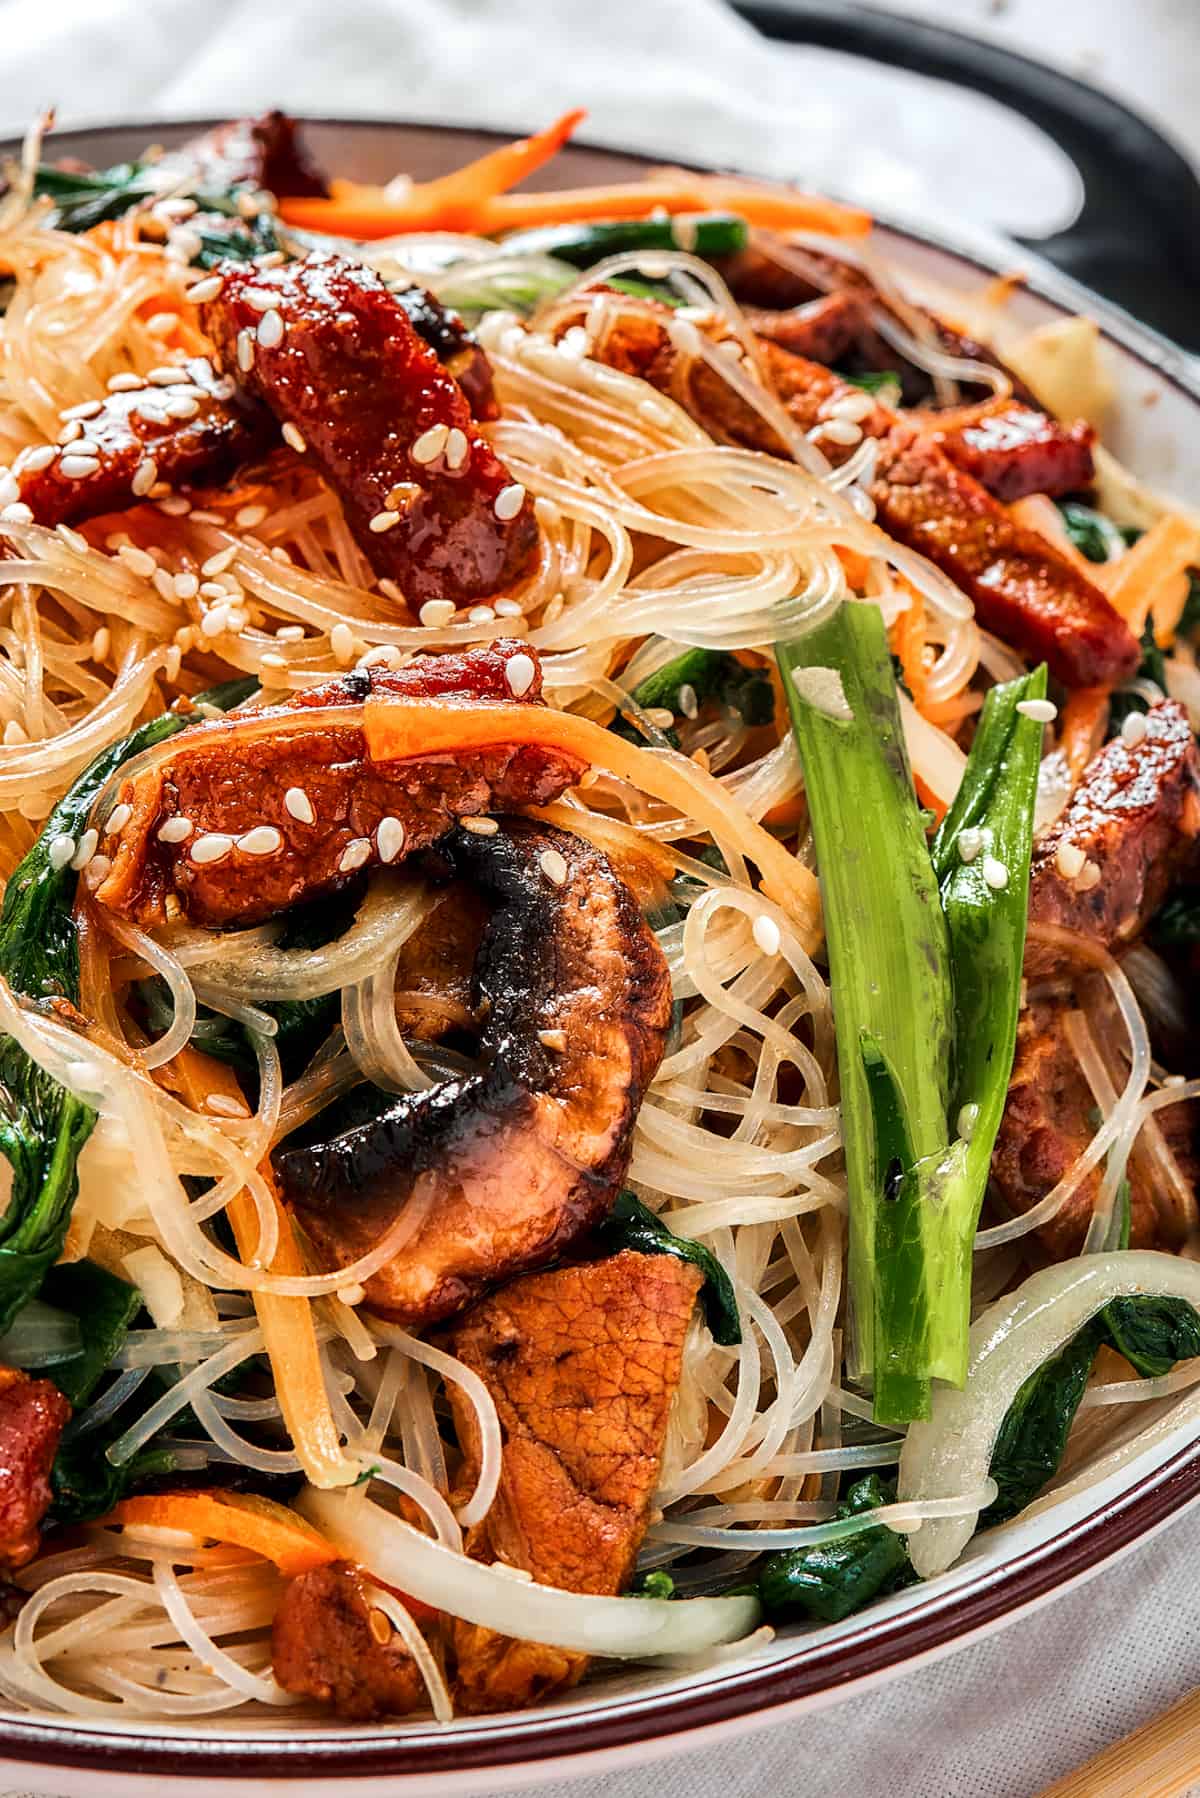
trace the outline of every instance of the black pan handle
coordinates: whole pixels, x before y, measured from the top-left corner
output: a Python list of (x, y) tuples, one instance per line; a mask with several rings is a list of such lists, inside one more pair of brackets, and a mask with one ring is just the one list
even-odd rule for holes
[(1079, 216), (1067, 229), (1043, 239), (1019, 239), (1067, 273), (1191, 349), (1200, 349), (1200, 179), (1183, 155), (1147, 121), (1112, 96), (1014, 51), (929, 22), (885, 13), (868, 6), (811, 0), (733, 0), (735, 10), (767, 37), (832, 49), (981, 92), (1028, 119), (1053, 139), (1078, 169), (1084, 197)]

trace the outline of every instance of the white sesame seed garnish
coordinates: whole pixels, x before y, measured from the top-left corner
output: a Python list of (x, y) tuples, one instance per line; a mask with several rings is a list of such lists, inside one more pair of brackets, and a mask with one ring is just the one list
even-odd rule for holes
[(670, 708), (658, 706), (652, 706), (645, 709), (645, 716), (647, 720), (653, 727), (664, 731), (673, 727), (675, 715)]
[(108, 392), (129, 392), (141, 389), (145, 384), (144, 377), (132, 372), (120, 372), (110, 377), (107, 382)]
[(188, 372), (177, 365), (163, 364), (150, 370), (144, 378), (147, 383), (156, 386), (169, 387), (189, 380)]
[(698, 715), (699, 708), (697, 696), (694, 687), (689, 684), (682, 684), (678, 691), (678, 701), (681, 714), (689, 720), (694, 720)]
[(196, 399), (188, 395), (171, 396), (162, 409), (166, 418), (184, 421), (193, 418), (198, 414), (199, 406)]
[(958, 1137), (965, 1142), (970, 1142), (978, 1122), (981, 1107), (976, 1103), (972, 1102), (963, 1104), (958, 1113), (956, 1126)]
[(255, 311), (264, 314), (277, 307), (280, 297), (279, 289), (245, 287), (239, 296), (243, 303)]
[(55, 461), (58, 453), (56, 446), (49, 444), (42, 444), (26, 452), (22, 460), (22, 471), (33, 473), (43, 471)]
[(389, 510), (384, 510), (371, 517), (368, 528), (372, 533), (381, 534), (393, 528), (400, 520), (400, 512)]
[(168, 491), (158, 499), (159, 510), (165, 515), (175, 517), (187, 516), (191, 510), (191, 502), (183, 496), (172, 494)]
[(394, 816), (384, 816), (377, 827), (376, 836), (378, 851), (381, 860), (385, 865), (394, 862), (404, 849), (406, 838), (405, 828), (401, 820)]
[(75, 851), (70, 860), (72, 870), (79, 871), (89, 862), (96, 851), (99, 840), (99, 832), (94, 828), (88, 827), (79, 838)]
[(299, 624), (285, 625), (277, 627), (274, 634), (277, 640), (284, 642), (299, 642), (304, 640), (305, 634), (304, 626)]
[(102, 401), (96, 399), (92, 399), (85, 402), (75, 405), (60, 412), (59, 417), (64, 422), (76, 419), (84, 420), (95, 416), (103, 410)]
[(1020, 714), (1042, 724), (1052, 723), (1058, 715), (1058, 708), (1053, 702), (1045, 699), (1036, 698), (1018, 702), (1015, 709)]
[(63, 456), (59, 465), (60, 471), (64, 478), (72, 480), (82, 480), (97, 474), (100, 469), (100, 462), (93, 457), (72, 454)]
[(993, 890), (1002, 890), (1008, 885), (1009, 875), (1007, 865), (991, 855), (985, 855), (982, 866), (982, 872), (985, 883)]
[(523, 616), (519, 602), (505, 597), (494, 602), (494, 611), (498, 617), (515, 618)]
[(193, 304), (203, 304), (218, 297), (224, 285), (224, 278), (220, 275), (210, 275), (196, 283), (187, 290), (187, 297)]
[(262, 315), (257, 332), (257, 340), (260, 347), (270, 349), (277, 347), (283, 342), (286, 328), (282, 314), (277, 309), (273, 308)]
[(470, 623), (481, 624), (495, 622), (496, 613), (490, 605), (482, 604), (469, 609), (467, 616)]
[(536, 679), (537, 669), (532, 657), (522, 651), (508, 659), (505, 668), (505, 678), (507, 686), (514, 697), (521, 698), (530, 691)]
[(538, 1031), (539, 1042), (548, 1049), (555, 1052), (564, 1052), (567, 1046), (567, 1038), (564, 1028), (553, 1028)]
[(752, 931), (754, 941), (764, 955), (773, 956), (778, 954), (781, 946), (781, 931), (775, 920), (766, 913), (761, 913), (755, 918)]
[(1172, 1088), (1185, 1084), (1185, 1076), (1173, 1073), (1164, 1076), (1161, 1082), (1162, 1087), (1167, 1088)]
[(57, 435), (57, 441), (59, 445), (68, 445), (75, 442), (83, 436), (83, 425), (78, 421), (73, 421), (64, 427)]
[(104, 825), (104, 836), (116, 835), (126, 826), (132, 815), (132, 805), (122, 802), (113, 808)]
[(539, 865), (545, 877), (558, 887), (564, 885), (568, 876), (568, 868), (565, 858), (558, 850), (552, 848), (542, 851), (539, 857)]
[(419, 615), (421, 624), (427, 627), (438, 628), (450, 623), (454, 616), (456, 609), (451, 601), (444, 600), (429, 600), (421, 607)]
[(871, 414), (875, 407), (874, 397), (865, 392), (854, 392), (839, 395), (825, 402), (820, 409), (820, 417), (844, 420), (854, 423), (861, 423)]
[[(351, 1283), (337, 1290), (336, 1297), (343, 1305), (352, 1308), (360, 1304), (365, 1296), (365, 1289), (360, 1283)], [(377, 1627), (373, 1626), (372, 1633), (378, 1641), (379, 1637)], [(371, 1613), (372, 1617), (382, 1615), (377, 1610)], [(389, 1622), (388, 1627), (389, 1635), (384, 1640), (390, 1639), (391, 1627)]]
[(210, 579), (224, 572), (229, 569), (239, 553), (239, 546), (231, 545), (208, 558), (202, 565), (201, 572), (205, 577)]
[(250, 1115), (247, 1106), (232, 1096), (219, 1093), (211, 1093), (205, 1096), (205, 1109), (214, 1115), (232, 1118), (244, 1118)]
[(119, 560), (133, 572), (143, 578), (151, 579), (158, 568), (154, 558), (145, 550), (130, 543), (121, 546), (117, 552)]
[(842, 417), (832, 417), (822, 424), (812, 433), (813, 439), (823, 440), (847, 447), (852, 447), (860, 442), (863, 434), (860, 425)]
[(68, 865), (76, 851), (75, 839), (68, 834), (58, 834), (51, 838), (48, 847), (48, 857), (51, 868), (56, 871), (61, 871)]
[(107, 626), (102, 626), (94, 632), (91, 645), (91, 651), (92, 659), (98, 662), (104, 662), (110, 653), (111, 645), (111, 632)]
[(283, 847), (283, 838), (281, 832), (273, 826), (259, 825), (237, 839), (236, 847), (239, 851), (252, 856), (276, 854)]
[(242, 506), (235, 515), (234, 522), (238, 528), (253, 529), (264, 522), (268, 515), (268, 507), (258, 504)]
[(1089, 859), (1085, 859), (1085, 863), (1076, 880), (1075, 884), (1077, 892), (1084, 893), (1093, 889), (1101, 882), (1101, 869), (1096, 861)]
[(960, 831), (957, 840), (957, 848), (960, 859), (965, 863), (971, 863), (977, 858), (983, 843), (982, 831), (972, 828), (967, 828)]
[(296, 452), (302, 454), (307, 450), (307, 444), (303, 435), (297, 426), (289, 421), (283, 425), (281, 434), (285, 442)]
[(265, 652), (260, 657), (260, 664), (263, 669), (267, 669), (277, 672), (286, 670), (289, 664), (285, 657), (275, 652)]
[(247, 328), (243, 328), (238, 332), (236, 340), (236, 359), (239, 370), (245, 374), (253, 368), (255, 349), (255, 341), (254, 334)]
[(495, 819), (487, 816), (460, 817), (459, 822), (462, 828), (473, 834), (481, 836), (491, 836), (497, 834), (499, 826)]
[(195, 827), (190, 819), (180, 814), (166, 820), (160, 827), (157, 833), (158, 840), (167, 844), (181, 843), (192, 835)]
[(176, 597), (182, 601), (187, 601), (197, 596), (199, 584), (198, 578), (193, 572), (186, 571), (176, 574), (173, 578), (173, 586)]
[(77, 553), (82, 554), (87, 554), (90, 547), (85, 537), (80, 533), (64, 523), (60, 523), (56, 529), (56, 534), (64, 544)]
[(215, 605), (204, 615), (200, 627), (204, 636), (214, 638), (222, 634), (228, 628), (229, 608), (227, 603), (222, 602)]
[(288, 551), (282, 544), (273, 546), (270, 552), (271, 558), (282, 565), (291, 565), (291, 557)]
[(194, 841), (190, 850), (190, 858), (196, 865), (208, 865), (224, 859), (232, 852), (234, 845), (234, 837), (225, 833), (212, 832), (203, 834)]
[(92, 857), (84, 871), (84, 879), (91, 890), (95, 890), (108, 875), (111, 871), (112, 863), (108, 856), (101, 854), (97, 854)]
[(312, 825), (315, 821), (315, 812), (307, 792), (301, 787), (294, 786), (287, 789), (284, 799), (285, 808), (292, 817), (305, 824)]
[(447, 436), (444, 455), (447, 467), (452, 470), (459, 470), (467, 460), (469, 452), (469, 443), (465, 433), (457, 427), (451, 429)]
[(425, 431), (412, 444), (409, 451), (410, 459), (420, 465), (428, 465), (435, 461), (445, 448), (449, 434), (449, 428), (443, 424), (436, 424)]
[(152, 457), (145, 457), (138, 465), (131, 480), (131, 490), (136, 497), (145, 497), (158, 480), (158, 469), (156, 460)]
[(330, 646), (335, 659), (342, 664), (347, 664), (353, 659), (355, 651), (355, 640), (350, 627), (343, 622), (339, 622), (330, 631)]
[(403, 593), (395, 581), (387, 577), (380, 577), (377, 582), (378, 588), (383, 595), (398, 604), (405, 604)]
[(371, 856), (371, 845), (369, 839), (359, 838), (351, 841), (344, 850), (339, 861), (339, 871), (346, 873), (354, 871), (364, 866)]
[(14, 718), (5, 723), (3, 734), (3, 742), (5, 746), (15, 746), (25, 744), (29, 741), (27, 733), (18, 720)]
[(1087, 859), (1084, 849), (1064, 838), (1057, 846), (1055, 857), (1056, 867), (1066, 880), (1075, 881), (1081, 873)]
[(1144, 741), (1148, 732), (1148, 723), (1144, 713), (1134, 711), (1129, 713), (1122, 722), (1120, 734), (1123, 742), (1128, 748), (1134, 748)]
[(515, 518), (521, 511), (527, 492), (521, 483), (511, 483), (500, 490), (496, 497), (493, 507), (494, 514), (500, 521), (507, 521)]

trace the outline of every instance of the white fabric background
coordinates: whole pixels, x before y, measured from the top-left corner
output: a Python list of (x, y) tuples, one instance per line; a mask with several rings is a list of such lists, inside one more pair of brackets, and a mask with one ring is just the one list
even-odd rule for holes
[[(0, 0), (0, 131), (21, 130), (33, 105), (54, 100), (64, 123), (232, 112), (277, 104), (303, 111), (530, 127), (573, 102), (589, 105), (592, 140), (797, 176), (908, 214), (957, 215), (979, 226), (1048, 229), (1071, 212), (1073, 188), (1055, 149), (1025, 127), (921, 79), (868, 71), (844, 58), (768, 46), (709, 0), (366, 0), (8, 0)], [(985, 1642), (833, 1709), (656, 1765), (558, 1785), (566, 1798), (978, 1798), (1032, 1798), (1045, 1784), (1200, 1684), (1200, 1515), (1190, 1516), (1081, 1589)], [(1200, 154), (1200, 28), (1196, 0), (930, 0), (904, 9), (985, 33), (1113, 85)]]

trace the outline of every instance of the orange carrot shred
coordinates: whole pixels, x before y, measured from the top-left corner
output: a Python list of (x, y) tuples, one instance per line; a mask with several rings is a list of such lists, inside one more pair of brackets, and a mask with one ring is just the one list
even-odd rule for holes
[(1108, 688), (1097, 686), (1076, 689), (1071, 692), (1061, 714), (1060, 745), (1065, 755), (1074, 781), (1078, 781), (1102, 738), (1109, 707)]

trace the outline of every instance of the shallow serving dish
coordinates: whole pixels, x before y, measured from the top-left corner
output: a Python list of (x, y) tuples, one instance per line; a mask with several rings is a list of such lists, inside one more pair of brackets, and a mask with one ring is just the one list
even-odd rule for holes
[[(703, 1671), (617, 1670), (538, 1711), (438, 1725), (426, 1722), (373, 1726), (220, 1722), (197, 1727), (78, 1724), (0, 1713), (0, 1784), (76, 1798), (148, 1798), (168, 1775), (179, 1798), (258, 1793), (265, 1782), (296, 1782), (315, 1798), (370, 1780), (376, 1798), (423, 1789), (435, 1777), (440, 1792), (500, 1791), (669, 1753), (818, 1706), (907, 1670), (999, 1627), (1087, 1577), (1200, 1500), (1200, 1400), (1193, 1391), (1138, 1457), (1082, 1494), (1049, 1495), (1013, 1524), (976, 1538), (957, 1568), (926, 1585), (906, 1590), (837, 1626), (787, 1633), (753, 1656)], [(1028, 275), (1004, 308), (1005, 328), (1022, 329), (1083, 310), (1099, 322), (1117, 398), (1104, 441), (1140, 479), (1200, 508), (1200, 392), (1197, 366), (1171, 344), (1022, 251), (1004, 255), (884, 222), (875, 237), (887, 260), (921, 292), (973, 300), (993, 275), (1019, 265)], [(383, 180), (402, 169), (423, 178), (456, 166), (494, 141), (485, 133), (361, 121), (319, 121), (308, 127), (320, 159), (358, 179)], [(182, 142), (196, 126), (147, 123), (60, 134), (53, 147), (103, 167), (135, 155), (149, 142)], [(635, 175), (644, 159), (572, 145), (547, 173), (563, 185)]]

